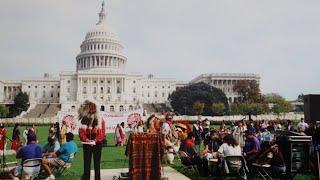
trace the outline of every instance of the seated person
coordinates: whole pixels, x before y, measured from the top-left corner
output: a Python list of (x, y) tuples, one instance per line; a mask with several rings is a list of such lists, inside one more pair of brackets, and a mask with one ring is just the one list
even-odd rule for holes
[(56, 158), (44, 159), (43, 158), (42, 164), (45, 170), (49, 175), (48, 180), (53, 179), (55, 179), (54, 175), (53, 175), (50, 167), (48, 166), (63, 166), (67, 163), (72, 163), (72, 159), (69, 158), (76, 153), (78, 149), (76, 144), (73, 142), (74, 136), (71, 132), (65, 134), (66, 136), (66, 140), (67, 142), (60, 147), (60, 149), (53, 154)]
[[(26, 159), (42, 158), (42, 151), (40, 146), (37, 142), (37, 138), (35, 134), (33, 133), (28, 133), (27, 138), (27, 145), (21, 148), (17, 153), (16, 158), (21, 158), (23, 163)], [(13, 179), (18, 179), (20, 178), (16, 178), (22, 175), (22, 165), (19, 165), (9, 173), (9, 176)], [(26, 175), (31, 175), (40, 171), (41, 166), (37, 166), (35, 167), (24, 167), (23, 170)]]
[(205, 159), (201, 159), (197, 151), (196, 150), (195, 140), (196, 138), (194, 132), (189, 132), (188, 135), (187, 139), (184, 142), (180, 147), (180, 151), (184, 151), (189, 157), (192, 163), (197, 165), (197, 168), (201, 176), (206, 176), (208, 172), (208, 163)]
[[(236, 140), (230, 133), (223, 138), (223, 143), (218, 150), (217, 156), (220, 158), (221, 166), (226, 173), (228, 173), (229, 169), (226, 167), (225, 158), (225, 157), (230, 156), (242, 156), (242, 154), (241, 149)], [(238, 172), (242, 166), (243, 165), (241, 164), (246, 162), (242, 162), (238, 159), (236, 159), (232, 161), (228, 161), (231, 162), (235, 166), (233, 167), (237, 167)], [(241, 169), (243, 170), (239, 173), (244, 177), (246, 176), (244, 169)]]
[(283, 155), (279, 149), (278, 145), (274, 145), (272, 146), (260, 155), (256, 162), (258, 164), (263, 164), (261, 165), (268, 164), (272, 166), (268, 169), (269, 172), (272, 176), (281, 175), (281, 174), (286, 172), (286, 166), (285, 164)]
[(49, 157), (47, 158), (53, 157), (53, 153), (54, 154), (60, 149), (60, 145), (58, 141), (53, 137), (48, 137), (47, 143), (43, 146), (42, 150), (43, 154), (43, 157)]
[(260, 143), (257, 137), (255, 137), (254, 133), (251, 131), (247, 131), (246, 136), (246, 140), (244, 148), (244, 155), (248, 162), (248, 163), (252, 163), (255, 162), (256, 159), (259, 152), (261, 148), (260, 147)]
[(212, 158), (217, 157), (216, 154), (219, 148), (222, 143), (222, 141), (220, 140), (218, 132), (215, 130), (211, 130), (210, 135), (210, 139), (204, 141), (205, 148), (202, 152), (202, 153), (207, 159), (208, 160)]
[(241, 149), (237, 142), (230, 133), (223, 138), (223, 144), (219, 147), (218, 152), (218, 157), (232, 156), (235, 155), (241, 156), (242, 154)]

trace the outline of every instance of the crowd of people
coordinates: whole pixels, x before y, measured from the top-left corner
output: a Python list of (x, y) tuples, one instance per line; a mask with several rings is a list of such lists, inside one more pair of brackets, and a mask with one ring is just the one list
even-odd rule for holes
[[(178, 144), (176, 139), (172, 138), (168, 138), (164, 141), (170, 141), (165, 143), (167, 147), (167, 154), (172, 153), (169, 149), (174, 150), (176, 145), (180, 146), (179, 150), (175, 150), (177, 154), (182, 151), (186, 153), (190, 159), (198, 168), (200, 175), (205, 176), (209, 175), (216, 176), (221, 175), (221, 172), (227, 172), (226, 168), (225, 157), (230, 156), (239, 156), (243, 157), (244, 161), (242, 165), (246, 168), (241, 169), (240, 173), (242, 178), (246, 179), (247, 173), (252, 164), (262, 165), (267, 164), (271, 166), (268, 169), (268, 173), (274, 176), (280, 175), (286, 173), (286, 168), (285, 160), (280, 147), (277, 143), (275, 133), (278, 130), (293, 131), (301, 135), (318, 136), (312, 139), (319, 139), (319, 128), (316, 132), (315, 126), (307, 123), (302, 118), (296, 126), (289, 120), (282, 121), (278, 120), (270, 121), (249, 121), (247, 122), (243, 120), (238, 121), (234, 124), (232, 123), (227, 127), (223, 121), (220, 126), (220, 128), (210, 128), (210, 123), (207, 119), (203, 120), (198, 120), (194, 125), (193, 123), (192, 131), (187, 133), (184, 127), (183, 129), (182, 127), (184, 136), (178, 135)], [(161, 129), (166, 129), (168, 119), (168, 117), (161, 127)], [(174, 133), (168, 132), (170, 133), (164, 133), (166, 137), (174, 136)], [(179, 125), (175, 127), (179, 135), (181, 128)], [(210, 163), (212, 159), (216, 159), (217, 163), (212, 164)], [(172, 160), (169, 161), (171, 164)]]
[[(245, 160), (241, 163), (246, 167), (241, 169), (241, 177), (245, 180), (248, 168), (253, 163), (270, 165), (269, 172), (272, 175), (278, 175), (286, 172), (286, 166), (284, 157), (281, 149), (278, 145), (276, 140), (275, 131), (280, 130), (294, 131), (301, 135), (316, 136), (313, 140), (315, 144), (319, 144), (319, 129), (315, 129), (315, 125), (306, 123), (303, 118), (295, 126), (290, 120), (260, 121), (247, 121), (241, 120), (227, 125), (223, 120), (218, 128), (213, 128), (208, 119), (198, 120), (191, 126), (188, 124), (173, 122), (173, 114), (168, 113), (164, 119), (160, 119), (153, 115), (148, 118), (145, 126), (141, 119), (134, 128), (130, 128), (130, 131), (140, 133), (145, 132), (162, 134), (166, 154), (164, 161), (172, 164), (176, 153), (185, 152), (193, 164), (197, 166), (200, 175), (205, 176), (211, 175), (216, 176), (228, 171), (226, 167), (226, 157), (231, 156), (241, 156)], [(53, 167), (57, 167), (72, 163), (73, 157), (78, 150), (77, 146), (73, 141), (74, 135), (68, 131), (66, 123), (62, 122), (61, 125), (57, 123), (49, 127), (47, 142), (42, 146), (38, 143), (36, 127), (34, 125), (26, 127), (21, 135), (18, 123), (13, 127), (11, 149), (17, 152), (17, 157), (23, 160), (37, 158), (41, 159), (41, 164), (49, 179), (55, 179), (52, 170)], [(105, 140), (105, 120), (97, 114), (96, 105), (91, 102), (87, 101), (79, 108), (79, 119), (81, 126), (79, 129), (79, 138), (83, 145), (83, 155), (84, 165), (82, 179), (89, 179), (90, 175), (91, 159), (93, 159), (95, 172), (95, 179), (101, 179), (100, 174), (100, 165), (103, 141)], [(124, 122), (116, 126), (114, 140), (115, 146), (122, 146), (126, 144), (126, 131)], [(8, 138), (4, 125), (0, 123), (0, 150), (6, 149), (5, 143)], [(17, 179), (21, 173), (21, 165), (10, 172), (11, 179)], [(28, 175), (40, 170), (37, 167), (31, 167), (24, 170)], [(24, 137), (24, 141), (20, 140), (20, 136)], [(216, 160), (214, 164), (210, 163), (214, 159)]]
[(56, 123), (49, 128), (48, 136), (47, 141), (43, 146), (40, 145), (38, 139), (35, 125), (29, 126), (26, 127), (22, 134), (24, 141), (20, 141), (20, 135), (19, 124), (15, 124), (12, 134), (12, 139), (8, 138), (6, 130), (3, 123), (0, 126), (0, 149), (4, 154), (5, 145), (7, 141), (11, 141), (11, 149), (16, 151), (16, 159), (22, 159), (22, 163), (13, 169), (8, 173), (8, 176), (13, 179), (18, 179), (22, 176), (22, 165), (25, 160), (33, 159), (37, 159), (41, 165), (41, 166), (33, 166), (23, 168), (24, 176), (32, 175), (39, 172), (42, 165), (45, 173), (47, 173), (47, 179), (55, 179), (55, 177), (52, 173), (52, 168), (57, 167), (61, 167), (67, 164), (71, 164), (73, 159), (71, 157), (78, 151), (77, 145), (73, 141), (74, 135), (70, 132), (65, 132), (62, 134), (60, 133), (64, 130), (59, 128), (59, 123)]

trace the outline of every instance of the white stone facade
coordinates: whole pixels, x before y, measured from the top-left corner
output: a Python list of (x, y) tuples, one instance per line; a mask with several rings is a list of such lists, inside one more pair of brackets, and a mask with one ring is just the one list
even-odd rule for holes
[(235, 98), (239, 97), (239, 95), (233, 90), (234, 88), (235, 83), (240, 80), (254, 80), (258, 82), (259, 84), (260, 78), (261, 77), (257, 74), (243, 73), (212, 73), (210, 74), (202, 74), (190, 81), (190, 83), (196, 83), (203, 82), (220, 89), (225, 93), (228, 99), (229, 103), (234, 102)]

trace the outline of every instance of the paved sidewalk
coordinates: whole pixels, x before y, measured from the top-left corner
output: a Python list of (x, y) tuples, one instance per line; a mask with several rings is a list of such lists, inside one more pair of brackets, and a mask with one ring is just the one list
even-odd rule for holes
[[(162, 177), (168, 177), (169, 179), (170, 180), (189, 180), (189, 178), (180, 173), (174, 169), (168, 166), (169, 167), (164, 167), (164, 176)], [(123, 168), (121, 169), (102, 169), (101, 172), (101, 179), (106, 180), (112, 180), (114, 176), (119, 176), (121, 172), (128, 172), (128, 168)], [(94, 172), (92, 169), (91, 174), (91, 179), (94, 179)]]

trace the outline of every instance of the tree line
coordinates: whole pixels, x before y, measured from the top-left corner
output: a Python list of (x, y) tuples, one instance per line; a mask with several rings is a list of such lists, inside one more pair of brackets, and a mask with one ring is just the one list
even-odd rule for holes
[(233, 88), (234, 92), (238, 95), (231, 104), (228, 103), (228, 99), (223, 91), (217, 88), (202, 82), (194, 84), (191, 84), (185, 87), (176, 90), (169, 96), (169, 100), (171, 105), (174, 110), (180, 114), (191, 115), (206, 115), (210, 116), (229, 115), (249, 115), (249, 119), (252, 115), (256, 115), (268, 113), (273, 113), (277, 114), (284, 113), (292, 111), (291, 103), (277, 93), (273, 93), (262, 95), (259, 87), (259, 83), (254, 80), (240, 80), (236, 82)]

